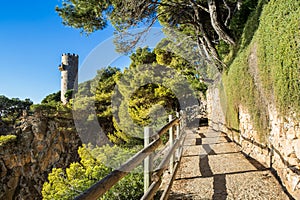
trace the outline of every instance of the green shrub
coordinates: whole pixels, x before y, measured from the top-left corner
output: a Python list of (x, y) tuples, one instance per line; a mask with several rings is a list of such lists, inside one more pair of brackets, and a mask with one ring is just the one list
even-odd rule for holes
[[(112, 166), (118, 166), (130, 157), (137, 151), (134, 149), (127, 149), (118, 147), (116, 146), (112, 147), (108, 146), (98, 147), (87, 146), (81, 147), (78, 152), (82, 161), (73, 163), (65, 170), (58, 168), (53, 169), (51, 173), (48, 176), (48, 182), (45, 182), (43, 186), (42, 193), (43, 199), (47, 200), (47, 199), (51, 200), (72, 199), (90, 187), (95, 183), (103, 178), (112, 171)], [(143, 177), (141, 173), (131, 173), (126, 176), (114, 186), (102, 197), (100, 199), (104, 200), (119, 199), (127, 199), (131, 200), (139, 199), (143, 194)]]
[(56, 102), (56, 103), (61, 101), (61, 91), (58, 91), (58, 92), (47, 95), (41, 102), (43, 104), (51, 103), (52, 102)]
[(15, 135), (7, 135), (3, 136), (4, 135), (0, 136), (0, 146), (4, 145), (8, 143), (16, 140), (17, 138), (17, 136)]
[(270, 99), (274, 97), (277, 107), (283, 114), (287, 111), (295, 111), (299, 113), (300, 109), (300, 84), (299, 80), (300, 74), (300, 32), (299, 28), (300, 24), (299, 18), (300, 14), (300, 1), (289, 0), (285, 1), (276, 1), (272, 0), (264, 9), (261, 17), (259, 30), (258, 30), (256, 39), (259, 46), (258, 51), (259, 63), (261, 78), (263, 84), (266, 92)]

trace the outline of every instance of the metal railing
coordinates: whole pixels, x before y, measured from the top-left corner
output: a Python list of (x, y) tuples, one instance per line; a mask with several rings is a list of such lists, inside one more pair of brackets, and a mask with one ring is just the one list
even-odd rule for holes
[[(169, 115), (169, 122), (164, 126), (154, 135), (151, 132), (151, 128), (145, 126), (144, 133), (144, 148), (137, 153), (118, 168), (113, 171), (101, 180), (75, 198), (75, 200), (93, 200), (97, 199), (103, 195), (112, 187), (125, 176), (144, 161), (144, 194), (141, 199), (143, 200), (152, 199), (159, 189), (162, 182), (162, 174), (168, 169), (171, 174), (171, 178), (168, 182), (167, 186), (161, 196), (161, 199), (167, 199), (177, 170), (180, 162), (183, 149), (183, 145), (186, 133), (185, 129), (187, 120), (186, 116), (182, 111), (180, 117), (178, 112), (173, 120), (172, 115)], [(168, 132), (169, 132), (169, 141), (165, 144), (169, 146), (168, 153), (164, 157), (156, 169), (152, 169), (153, 159), (151, 154), (161, 145), (163, 144), (161, 136)], [(195, 113), (199, 110), (195, 109)]]

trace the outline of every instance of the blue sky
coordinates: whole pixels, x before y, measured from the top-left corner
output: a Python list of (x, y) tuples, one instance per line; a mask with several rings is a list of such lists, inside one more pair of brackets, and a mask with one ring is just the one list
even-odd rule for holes
[[(79, 30), (64, 26), (61, 19), (55, 11), (55, 6), (61, 4), (61, 0), (17, 0), (13, 1), (1, 1), (0, 6), (0, 23), (1, 27), (0, 36), (0, 95), (4, 95), (11, 98), (16, 97), (22, 99), (29, 98), (38, 104), (46, 95), (60, 90), (60, 74), (58, 67), (61, 61), (61, 53), (75, 53), (79, 55), (80, 67), (89, 63), (91, 59), (86, 58), (103, 47), (103, 42), (109, 44), (101, 53), (105, 57), (113, 58), (118, 60), (114, 64), (120, 67), (128, 65), (128, 60), (117, 56), (109, 57), (109, 54), (114, 53), (113, 46), (111, 43), (113, 34), (113, 28), (109, 27), (101, 31), (98, 31), (88, 36), (81, 34)], [(96, 63), (102, 67), (108, 63), (107, 59), (104, 63)]]

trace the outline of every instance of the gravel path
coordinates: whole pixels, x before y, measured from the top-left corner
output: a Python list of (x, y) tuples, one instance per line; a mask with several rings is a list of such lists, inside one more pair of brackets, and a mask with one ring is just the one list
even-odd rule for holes
[(247, 200), (251, 199), (256, 200), (286, 200), (290, 198), (283, 192), (281, 186), (269, 170), (255, 160), (245, 157), (241, 152), (238, 146), (222, 133), (216, 132), (206, 127), (201, 127), (188, 134), (185, 143), (183, 157), (170, 193), (169, 199), (174, 200), (178, 199), (183, 200), (194, 200), (203, 199), (223, 200), (227, 199), (238, 200)]

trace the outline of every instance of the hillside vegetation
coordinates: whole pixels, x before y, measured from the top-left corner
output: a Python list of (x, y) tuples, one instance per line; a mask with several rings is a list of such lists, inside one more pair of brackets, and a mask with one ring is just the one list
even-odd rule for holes
[(226, 120), (229, 126), (236, 129), (239, 127), (238, 114), (239, 106), (242, 105), (248, 109), (254, 122), (255, 128), (261, 135), (262, 142), (268, 128), (268, 106), (274, 105), (281, 114), (296, 113), (299, 117), (300, 109), (300, 84), (299, 80), (300, 74), (300, 29), (300, 1), (291, 0), (281, 1), (272, 0), (269, 2), (265, 0), (260, 0), (255, 11), (248, 20), (240, 40), (240, 45), (236, 55), (228, 71), (223, 76), (223, 84), (224, 92), (222, 95), (224, 100), (223, 107), (226, 114)]
[[(131, 56), (131, 65), (122, 72), (114, 67), (107, 67), (99, 70), (95, 78), (79, 85), (77, 94), (65, 107), (65, 109), (73, 105), (73, 115), (75, 123), (81, 124), (76, 129), (84, 144), (79, 150), (80, 162), (72, 163), (67, 169), (54, 168), (48, 176), (48, 181), (44, 183), (42, 194), (44, 199), (71, 199), (78, 195), (125, 162), (143, 147), (143, 130), (145, 126), (151, 126), (155, 132), (167, 123), (169, 113), (174, 115), (176, 111), (199, 103), (198, 99), (207, 89), (205, 84), (198, 81), (198, 75), (191, 64), (184, 59), (160, 49), (151, 50), (147, 47), (139, 48)], [(143, 185), (142, 166), (138, 166), (136, 170), (125, 177), (106, 193), (101, 199), (139, 199), (143, 194)], [(51, 108), (60, 110), (62, 105), (57, 100), (59, 92), (46, 96), (41, 105), (35, 106), (42, 109)], [(94, 126), (95, 121), (100, 125), (101, 131)]]

